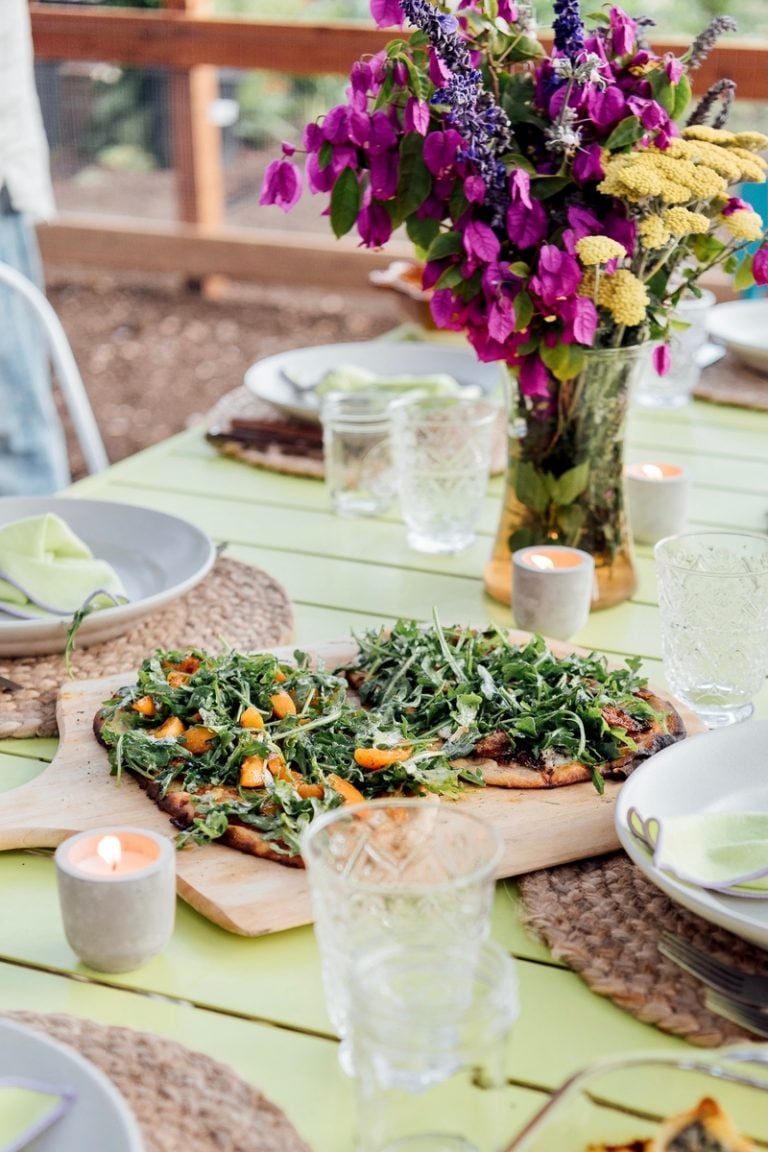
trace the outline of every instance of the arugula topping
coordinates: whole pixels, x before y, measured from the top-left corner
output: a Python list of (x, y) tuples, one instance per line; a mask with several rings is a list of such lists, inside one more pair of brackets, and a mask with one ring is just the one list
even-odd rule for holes
[[(319, 814), (354, 798), (368, 799), (389, 795), (455, 794), (467, 783), (483, 785), (481, 773), (453, 762), (471, 755), (483, 737), (502, 732), (509, 756), (544, 766), (553, 756), (577, 759), (591, 767), (596, 789), (604, 788), (598, 766), (635, 746), (629, 734), (611, 718), (619, 708), (637, 719), (654, 715), (648, 703), (635, 694), (646, 682), (638, 674), (639, 660), (628, 660), (626, 668), (610, 669), (598, 655), (554, 657), (539, 636), (520, 648), (494, 626), (481, 631), (398, 620), (391, 629), (371, 630), (358, 637), (359, 657), (340, 674), (313, 667), (307, 654), (297, 650), (289, 662), (266, 653), (159, 650), (141, 664), (136, 685), (123, 688), (103, 706), (101, 736), (109, 750), (111, 770), (118, 780), (125, 768), (150, 782), (161, 797), (176, 789), (190, 794), (194, 810), (192, 825), (181, 832), (178, 844), (218, 840), (232, 821), (255, 829), (281, 854), (296, 856), (303, 828)], [(359, 692), (359, 704), (349, 695), (350, 682)]]

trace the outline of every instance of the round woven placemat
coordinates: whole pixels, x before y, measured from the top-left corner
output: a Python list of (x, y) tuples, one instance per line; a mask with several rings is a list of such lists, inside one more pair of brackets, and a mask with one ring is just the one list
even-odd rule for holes
[[(73, 653), (71, 662), (74, 678), (84, 681), (123, 672), (129, 675), (157, 648), (205, 647), (217, 651), (227, 644), (245, 651), (289, 642), (293, 626), (292, 606), (283, 587), (262, 569), (221, 557), (207, 577), (185, 595), (145, 617), (121, 637)], [(0, 692), (0, 738), (57, 735), (55, 708), (58, 691), (68, 677), (63, 653), (44, 656), (0, 659), (0, 674), (21, 685), (20, 690)]]
[(281, 1152), (311, 1152), (282, 1111), (228, 1067), (199, 1052), (195, 1052), (171, 1040), (115, 1026), (107, 1026), (61, 1014), (49, 1015), (14, 1011), (6, 1016), (75, 1049), (111, 1079), (133, 1112), (141, 1130), (147, 1152)]
[(703, 372), (692, 394), (698, 399), (758, 410), (768, 410), (768, 376), (762, 375), (741, 362), (734, 356), (728, 354), (720, 362)]
[(579, 974), (594, 993), (601, 994), (643, 1021), (701, 1046), (717, 1046), (751, 1036), (736, 1025), (711, 1012), (704, 1004), (704, 985), (661, 955), (656, 947), (663, 928), (698, 945), (713, 955), (750, 973), (765, 970), (765, 952), (682, 908), (651, 884), (624, 853), (605, 858), (571, 864), (522, 876), (519, 882), (526, 926), (543, 939), (555, 957)]
[[(283, 473), (320, 479), (324, 477), (323, 461), (299, 452), (293, 452), (284, 444), (271, 444), (265, 448), (244, 444), (234, 439), (228, 439), (226, 433), (232, 419), (253, 420), (264, 426), (274, 423), (283, 433), (293, 427), (298, 438), (307, 426), (304, 422), (288, 418), (271, 405), (253, 396), (246, 387), (240, 387), (222, 397), (206, 416), (207, 437), (216, 449), (224, 455), (252, 465)], [(496, 475), (505, 472), (507, 461), (507, 420), (505, 410), (500, 410), (494, 433), (491, 464), (491, 474)]]

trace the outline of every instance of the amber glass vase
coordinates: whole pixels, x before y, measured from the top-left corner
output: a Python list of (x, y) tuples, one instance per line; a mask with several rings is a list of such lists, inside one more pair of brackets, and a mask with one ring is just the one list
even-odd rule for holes
[(637, 586), (625, 505), (624, 470), (625, 424), (632, 386), (649, 361), (647, 344), (624, 348), (587, 350), (584, 367), (577, 377), (559, 384), (556, 403), (544, 407), (520, 394), (513, 374), (509, 382), (509, 456), (501, 518), (492, 556), (485, 570), (485, 588), (495, 599), (509, 603), (511, 596), (511, 553), (527, 545), (548, 543), (580, 548), (594, 556), (597, 589), (592, 608), (608, 607), (629, 598)]

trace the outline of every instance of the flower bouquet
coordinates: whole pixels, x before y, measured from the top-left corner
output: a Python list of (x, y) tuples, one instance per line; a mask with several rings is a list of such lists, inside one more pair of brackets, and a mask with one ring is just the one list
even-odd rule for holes
[[(527, 0), (371, 0), (371, 12), (379, 26), (410, 25), (410, 34), (394, 38), (384, 51), (353, 65), (346, 101), (304, 130), (306, 180), (311, 192), (328, 194), (330, 223), (337, 237), (356, 229), (363, 246), (380, 247), (403, 226), (423, 266), (422, 280), (436, 327), (465, 333), (481, 361), (501, 361), (511, 369), (510, 456), (504, 514), (486, 582), (492, 594), (509, 599), (509, 551), (544, 540), (583, 548), (595, 555), (601, 605), (624, 599), (635, 588), (622, 497), (623, 429), (629, 384), (651, 346), (657, 372), (667, 370), (676, 306), (684, 294), (699, 294), (699, 278), (718, 264), (733, 275), (736, 288), (768, 283), (768, 244), (761, 219), (736, 193), (740, 183), (765, 180), (767, 138), (758, 132), (731, 132), (724, 128), (735, 85), (722, 79), (695, 101), (690, 78), (721, 34), (736, 27), (730, 17), (718, 16), (681, 57), (656, 54), (647, 42), (648, 20), (631, 18), (616, 6), (583, 19), (578, 0), (555, 0), (552, 49), (544, 50)], [(293, 145), (283, 143), (283, 156), (267, 168), (260, 202), (291, 210), (303, 190)]]

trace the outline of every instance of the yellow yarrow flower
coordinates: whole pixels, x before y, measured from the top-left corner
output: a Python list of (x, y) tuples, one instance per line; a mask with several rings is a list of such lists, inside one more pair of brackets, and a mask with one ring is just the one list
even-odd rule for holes
[(662, 248), (669, 242), (671, 234), (662, 217), (657, 215), (651, 215), (641, 220), (638, 225), (638, 234), (643, 248), (651, 251)]
[(623, 245), (609, 237), (603, 235), (583, 237), (576, 242), (576, 252), (581, 263), (586, 266), (603, 265), (614, 259), (620, 259), (626, 256), (627, 252)]
[(708, 217), (701, 213), (691, 211), (684, 207), (676, 206), (666, 209), (663, 213), (663, 220), (672, 235), (680, 237), (692, 234), (706, 234), (709, 230), (710, 222)]
[(737, 210), (729, 215), (721, 216), (721, 220), (731, 235), (740, 240), (751, 241), (760, 239), (763, 234), (763, 226), (761, 217), (758, 213), (747, 210)]
[(742, 178), (742, 170), (739, 160), (733, 155), (731, 150), (712, 143), (701, 141), (680, 141), (686, 148), (685, 157), (695, 163), (704, 164), (726, 180), (728, 184), (739, 182)]
[(624, 157), (606, 168), (604, 180), (598, 185), (598, 190), (608, 195), (634, 202), (639, 202), (647, 198), (659, 196), (662, 190), (662, 179), (659, 173), (650, 168), (633, 163), (634, 157)]
[(721, 129), (717, 129), (707, 125), (692, 125), (684, 128), (682, 134), (684, 139), (694, 140), (698, 140), (726, 146), (735, 142), (735, 134), (727, 130)]
[(761, 183), (765, 181), (766, 161), (761, 157), (741, 148), (730, 149), (730, 154), (738, 159), (741, 170), (739, 182), (743, 181)]
[(633, 273), (626, 269), (620, 269), (611, 275), (603, 276), (598, 287), (597, 304), (609, 312), (617, 324), (633, 327), (640, 324), (645, 320), (646, 310), (650, 302), (645, 285)]
[(742, 147), (754, 152), (762, 151), (768, 147), (768, 136), (762, 133), (754, 131), (741, 131), (734, 134), (734, 140), (737, 146)]

